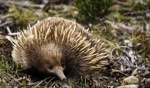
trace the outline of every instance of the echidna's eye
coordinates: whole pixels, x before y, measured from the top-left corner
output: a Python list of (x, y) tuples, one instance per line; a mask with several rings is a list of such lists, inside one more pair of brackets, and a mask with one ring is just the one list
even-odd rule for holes
[(53, 66), (51, 65), (48, 66), (49, 69), (53, 69)]
[(62, 67), (66, 66), (65, 65), (65, 63), (61, 63)]

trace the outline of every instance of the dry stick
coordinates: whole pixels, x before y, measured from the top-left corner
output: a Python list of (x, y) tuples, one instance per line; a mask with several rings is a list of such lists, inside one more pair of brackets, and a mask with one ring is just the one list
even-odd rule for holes
[[(128, 75), (124, 73), (124, 71), (112, 69), (112, 72), (115, 73), (119, 73), (125, 76), (126, 76)], [(127, 70), (128, 72), (128, 69)], [(130, 71), (130, 70), (129, 69), (129, 71)]]
[[(126, 58), (124, 59), (127, 61), (127, 65), (128, 64), (132, 63), (133, 64), (129, 59), (126, 59), (128, 58), (132, 59), (131, 58), (126, 51), (125, 51), (120, 48), (132, 49), (130, 47), (126, 46), (122, 46), (118, 47), (112, 49), (114, 50), (111, 50), (110, 56), (114, 59), (115, 59), (112, 54), (113, 54), (114, 51), (118, 49), (119, 50), (126, 56), (128, 57)], [(120, 69), (122, 69), (123, 66), (121, 63)], [(134, 67), (133, 65), (132, 67)], [(123, 69), (122, 72), (123, 71), (124, 71)], [(119, 60), (119, 59), (118, 58), (118, 60)], [(130, 66), (131, 66), (131, 65), (130, 64)], [(126, 68), (123, 68), (124, 69)]]
[(7, 25), (8, 36), (13, 36), (21, 34), (19, 33), (21, 32), (12, 33), (9, 27)]
[[(49, 78), (45, 78), (44, 80), (40, 80), (42, 81), (38, 82), (37, 86), (36, 84), (35, 87), (36, 88), (42, 83), (51, 77), (47, 77)], [(51, 81), (55, 78), (54, 77), (49, 80)]]
[(11, 4), (24, 7), (29, 7), (34, 8), (41, 9), (45, 6), (44, 5), (40, 5), (28, 3), (19, 2), (13, 1), (8, 1), (0, 0), (0, 3), (5, 4), (3, 5), (9, 6)]
[(13, 41), (15, 40), (11, 37), (14, 36), (19, 35), (21, 32), (12, 33), (9, 27), (7, 25), (7, 29), (8, 33), (6, 36), (6, 34), (0, 33), (0, 35), (4, 36), (2, 37), (0, 37), (0, 40), (13, 40)]
[[(109, 24), (115, 29), (119, 30), (123, 29), (126, 30), (131, 33), (131, 32), (137, 30), (135, 29), (139, 29), (139, 26), (134, 26), (136, 27), (131, 26), (133, 27), (127, 26), (126, 25), (122, 23), (118, 23), (112, 22), (108, 20), (106, 20), (105, 23)], [(150, 24), (146, 23), (146, 20), (145, 22), (146, 30), (149, 30), (150, 28), (149, 29), (149, 25)], [(149, 31), (145, 31), (148, 33), (150, 33)]]
[(7, 27), (8, 35), (4, 37), (6, 38), (6, 39), (12, 42), (13, 41), (17, 41), (13, 38), (11, 37), (13, 36), (21, 34), (19, 33), (21, 32), (12, 33), (9, 27)]
[(8, 76), (20, 85), (22, 84), (15, 78), (11, 75), (5, 72), (6, 75)]
[(13, 16), (10, 14), (5, 14), (7, 15), (3, 15), (0, 19), (1, 20), (11, 17)]
[(7, 21), (1, 24), (0, 23), (0, 27), (3, 27), (11, 23), (13, 23), (13, 21), (9, 20), (11, 21)]
[(136, 29), (137, 28), (127, 26), (123, 24), (119, 23), (112, 22), (108, 20), (106, 20), (105, 23), (110, 24), (113, 28), (118, 29), (123, 29), (132, 31)]
[(130, 2), (126, 2), (122, 1), (114, 0), (113, 3), (119, 5), (127, 7), (131, 6), (133, 4)]
[[(127, 54), (128, 53), (120, 48), (132, 49), (130, 47), (126, 46), (118, 46), (120, 47), (116, 47), (112, 49), (110, 54), (112, 58), (113, 56), (114, 55), (112, 55), (114, 51), (118, 49), (119, 50), (123, 52), (129, 59), (131, 57)], [(114, 59), (115, 58), (113, 58), (113, 59)]]
[[(14, 21), (13, 20), (13, 16), (11, 14), (7, 14), (5, 15), (0, 17), (0, 22), (1, 20), (0, 24), (0, 27), (4, 27), (8, 25), (9, 24), (13, 23)], [(5, 21), (3, 24), (2, 21)]]
[(148, 10), (145, 11), (146, 10), (141, 11), (135, 11), (129, 12), (122, 14), (126, 16), (127, 15), (133, 15), (146, 13), (150, 13), (150, 11)]

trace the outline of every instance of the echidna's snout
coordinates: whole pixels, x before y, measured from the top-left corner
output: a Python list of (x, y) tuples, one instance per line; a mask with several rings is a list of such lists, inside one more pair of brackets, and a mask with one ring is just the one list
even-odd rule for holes
[(66, 75), (65, 77), (64, 73), (62, 69), (58, 69), (53, 73), (55, 74), (62, 80), (66, 79)]
[(97, 39), (83, 27), (77, 23), (72, 21), (61, 18), (53, 17), (51, 17), (39, 22), (32, 27), (29, 26), (28, 29), (23, 31), (13, 40), (10, 39), (13, 45), (13, 49), (12, 53), (13, 61), (17, 64), (22, 66), (20, 67), (33, 67), (40, 71), (44, 73), (50, 74), (54, 74), (56, 75), (62, 80), (66, 79), (66, 77), (63, 71), (66, 69), (67, 73), (70, 68), (73, 68), (72, 71), (75, 71), (76, 75), (82, 76), (87, 75), (92, 75), (96, 73), (98, 73), (99, 69), (103, 66), (107, 64), (106, 61), (109, 54), (105, 51), (104, 43), (101, 40)]

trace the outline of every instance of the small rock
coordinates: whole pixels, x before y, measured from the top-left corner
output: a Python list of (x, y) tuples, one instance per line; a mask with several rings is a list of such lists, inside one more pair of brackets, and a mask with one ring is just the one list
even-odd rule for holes
[(143, 88), (150, 88), (150, 78), (146, 79), (147, 78), (144, 78), (141, 83), (143, 84), (142, 87)]
[(120, 86), (116, 88), (138, 88), (138, 85), (123, 85), (125, 86)]
[(139, 79), (137, 77), (133, 76), (129, 76), (129, 77), (123, 79), (123, 85), (138, 84), (139, 83)]

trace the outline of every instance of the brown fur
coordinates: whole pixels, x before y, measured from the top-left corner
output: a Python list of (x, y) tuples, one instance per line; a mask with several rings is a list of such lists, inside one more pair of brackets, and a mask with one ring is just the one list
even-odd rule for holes
[[(78, 75), (92, 75), (99, 71), (101, 67), (107, 64), (108, 64), (108, 55), (105, 51), (103, 47), (103, 43), (99, 41), (99, 40), (95, 38), (86, 30), (80, 25), (72, 21), (61, 18), (54, 17), (51, 17), (39, 22), (32, 27), (29, 27), (28, 30), (24, 30), (20, 35), (18, 35), (16, 39), (12, 41), (13, 45), (12, 57), (15, 62), (23, 67), (35, 67), (41, 71), (51, 73), (57, 68), (64, 70), (66, 68), (74, 71), (71, 71)], [(53, 70), (48, 70), (48, 65), (52, 65), (53, 66)], [(64, 62), (65, 66), (61, 66)]]

